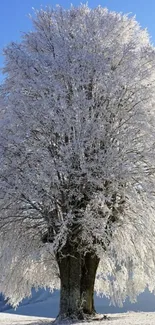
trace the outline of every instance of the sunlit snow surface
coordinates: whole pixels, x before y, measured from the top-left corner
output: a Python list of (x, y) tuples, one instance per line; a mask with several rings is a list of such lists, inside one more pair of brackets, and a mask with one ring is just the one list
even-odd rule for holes
[(28, 324), (35, 325), (41, 325), (50, 324), (51, 322), (49, 318), (48, 319), (42, 318), (33, 317), (27, 316), (16, 315), (1, 313), (0, 316), (0, 325), (30, 325)]
[[(92, 322), (76, 323), (76, 325), (105, 325), (154, 325), (155, 323), (155, 313), (137, 313), (131, 312), (133, 313), (115, 314), (108, 315), (110, 316), (110, 320), (105, 320)], [(50, 324), (52, 323), (52, 319), (32, 317), (16, 315), (1, 313), (0, 316), (0, 324), (3, 325), (43, 325)]]

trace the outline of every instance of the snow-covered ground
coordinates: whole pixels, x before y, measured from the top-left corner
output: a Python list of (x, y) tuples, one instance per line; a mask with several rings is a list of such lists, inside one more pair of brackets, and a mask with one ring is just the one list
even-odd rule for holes
[[(86, 323), (76, 323), (76, 325), (128, 325), (155, 325), (155, 313), (136, 313), (132, 312), (132, 313), (113, 314), (109, 315), (110, 319), (108, 320), (98, 321)], [(27, 316), (14, 315), (2, 313), (0, 315), (0, 325), (47, 325), (52, 323), (52, 319), (46, 318), (31, 317)]]
[(10, 314), (2, 313), (0, 315), (0, 325), (33, 325), (43, 325), (51, 323), (51, 320), (48, 318), (42, 318), (26, 316), (16, 315), (14, 315)]

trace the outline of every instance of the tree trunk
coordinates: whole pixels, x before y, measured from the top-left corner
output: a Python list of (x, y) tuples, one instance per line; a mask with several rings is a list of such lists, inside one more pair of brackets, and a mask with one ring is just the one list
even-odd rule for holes
[(59, 267), (60, 275), (61, 286), (60, 291), (60, 305), (59, 318), (63, 319), (64, 318), (69, 317), (76, 318), (80, 318), (80, 291), (81, 269), (81, 261), (80, 254), (74, 251), (73, 252), (73, 247), (71, 247), (68, 243), (65, 248), (64, 247), (62, 251), (57, 258), (58, 263)]
[(88, 253), (84, 256), (77, 252), (75, 248), (68, 244), (63, 248), (62, 253), (57, 255), (57, 259), (59, 267), (60, 275), (61, 286), (60, 293), (60, 309), (58, 317), (59, 320), (63, 320), (65, 318), (79, 319), (83, 319), (89, 316), (90, 317), (95, 314), (94, 301), (94, 287), (96, 272), (99, 262), (99, 258), (92, 253)]
[(83, 261), (82, 267), (81, 282), (81, 296), (83, 311), (86, 314), (95, 314), (94, 299), (94, 289), (95, 279), (97, 268), (99, 263), (99, 259), (96, 255), (91, 253), (87, 253), (84, 258)]

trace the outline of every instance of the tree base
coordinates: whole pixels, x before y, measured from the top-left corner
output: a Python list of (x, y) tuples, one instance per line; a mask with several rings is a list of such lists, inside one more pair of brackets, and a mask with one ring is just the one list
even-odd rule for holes
[(109, 320), (110, 318), (106, 315), (94, 313), (90, 315), (90, 314), (79, 313), (78, 315), (74, 314), (69, 316), (65, 315), (58, 315), (58, 316), (52, 324), (53, 325), (58, 325), (65, 324), (67, 325), (72, 324), (76, 324), (76, 323), (81, 321), (82, 322), (90, 322), (94, 321)]

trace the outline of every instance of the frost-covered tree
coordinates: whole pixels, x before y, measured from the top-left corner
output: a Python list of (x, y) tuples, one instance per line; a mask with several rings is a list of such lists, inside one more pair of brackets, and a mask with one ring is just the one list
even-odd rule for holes
[(30, 295), (32, 287), (41, 287), (58, 288), (60, 278), (60, 307), (59, 320), (68, 317), (82, 318), (94, 315), (95, 311), (93, 299), (94, 285), (97, 292), (110, 297), (113, 303), (121, 304), (128, 295), (133, 302), (137, 295), (147, 287), (151, 291), (155, 291), (155, 99), (155, 49), (150, 43), (147, 32), (141, 29), (135, 19), (99, 7), (92, 10), (84, 5), (66, 11), (60, 7), (37, 11), (33, 20), (34, 30), (24, 35), (20, 44), (12, 43), (4, 49), (6, 78), (1, 87), (1, 95), (3, 102), (3, 116), (1, 125), (0, 216), (0, 289), (15, 307), (23, 297)]

